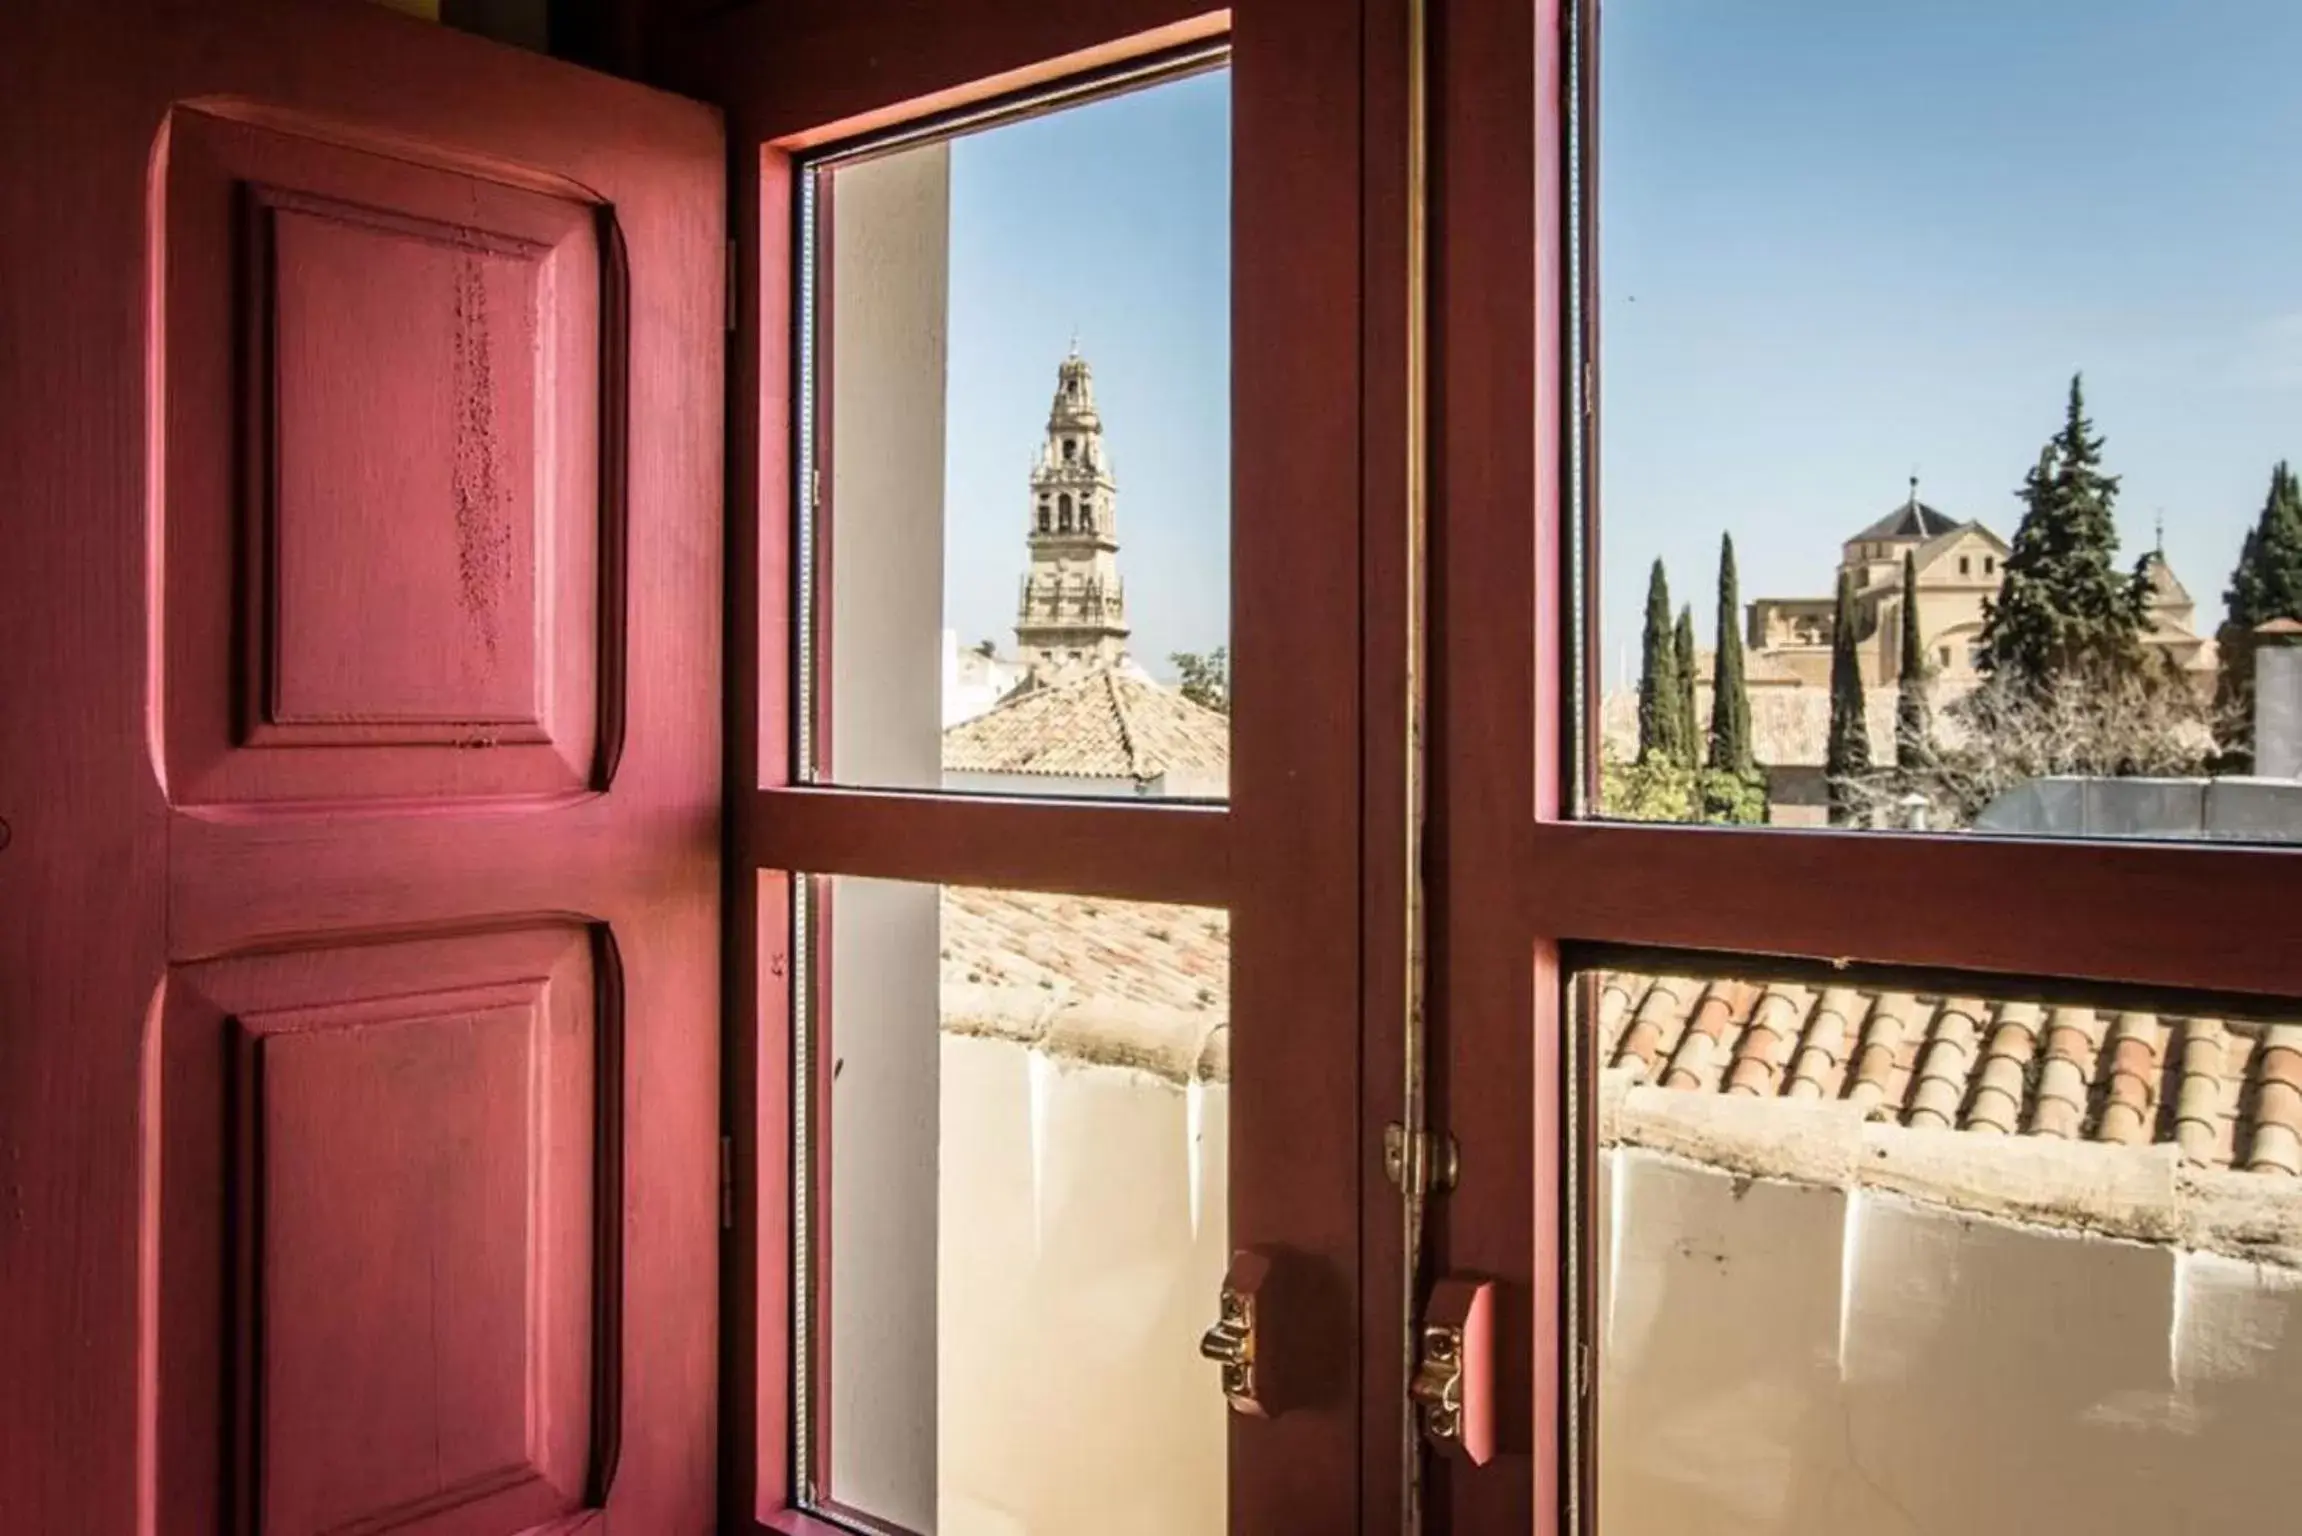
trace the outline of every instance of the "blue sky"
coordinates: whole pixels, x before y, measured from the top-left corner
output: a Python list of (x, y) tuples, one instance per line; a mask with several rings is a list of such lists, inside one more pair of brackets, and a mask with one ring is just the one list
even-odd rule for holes
[(1042, 441), (1058, 365), (1074, 337), (1090, 365), (1118, 487), (1120, 557), (1138, 660), (1164, 677), (1168, 653), (1227, 644), (1229, 622), (1229, 73), (1206, 74), (964, 137), (952, 145), (947, 432), (946, 621), (966, 644), (989, 637), (1011, 651), (1018, 587), (1025, 568), (1029, 470)]
[[(2111, 470), (2125, 477), (2118, 513), (2128, 561), (2149, 546), (2162, 513), (2168, 554), (2212, 626), (2235, 553), (2277, 457), (2302, 457), (2302, 6), (2281, 0), (1938, 0), (1922, 5), (1786, 0), (1614, 0), (1603, 12), (1600, 182), (1605, 676), (1611, 686), (1634, 658), (1648, 562), (1659, 553), (1709, 644), (1719, 532), (1735, 532), (1745, 597), (1827, 593), (1838, 541), (1898, 503), (1915, 468), (1928, 502), (2012, 535), (2020, 477), (2056, 425), (2068, 375), (2082, 369)], [(1141, 658), (1163, 672), (1167, 652), (1223, 643), (1228, 608), (1229, 75), (1217, 73), (974, 135), (952, 149), (947, 615), (964, 638), (1010, 640), (1031, 462), (1060, 359), (1074, 331), (1092, 364), (1120, 482), (1122, 559)]]
[(2117, 514), (2128, 560), (2148, 547), (2161, 508), (2169, 558), (2213, 624), (2231, 565), (2277, 457), (2302, 458), (2302, 12), (2292, 0), (1936, 0), (1924, 5), (1771, 0), (1617, 0), (1602, 11), (1600, 173), (1604, 610), (1608, 686), (1635, 657), (1648, 562), (1660, 553), (1709, 644), (1719, 532), (1735, 533), (1745, 597), (1827, 593), (1838, 541), (1898, 503), (1915, 466), (1924, 500), (2012, 535), (2019, 479), (2055, 426), (2068, 376), (2081, 369), (2110, 470), (2125, 477)]

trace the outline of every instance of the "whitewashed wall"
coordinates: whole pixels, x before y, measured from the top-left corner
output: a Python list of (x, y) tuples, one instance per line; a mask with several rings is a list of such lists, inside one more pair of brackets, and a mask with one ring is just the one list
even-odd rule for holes
[(1916, 1532), (1961, 1536), (2083, 1531), (2106, 1536), (2302, 1529), (2291, 1481), (2291, 1449), (2302, 1435), (2302, 1275), (2236, 1260), (1973, 1218), (1883, 1193), (1745, 1180), (1628, 1146), (1605, 1153), (1600, 1173), (1601, 1337), (1599, 1526), (1604, 1536), (1791, 1536)]
[(1131, 1069), (1068, 1063), (1009, 1041), (944, 1036), (938, 1336), (940, 1536), (1219, 1536), (1224, 1532), (1226, 1412), (1214, 1369), (1196, 1353), (1226, 1267), (1227, 1089), (1215, 1084), (1195, 1092)]
[[(1601, 1536), (2021, 1536), (2065, 1532), (2139, 1536), (2302, 1529), (2291, 1471), (2302, 1436), (2302, 1275), (2285, 1268), (1973, 1217), (1891, 1194), (1739, 1177), (1636, 1147), (1606, 1151), (1599, 1173)], [(940, 1530), (947, 1536), (1215, 1536), (1223, 1530), (1223, 1411), (1210, 1368), (1194, 1352), (1224, 1267), (1225, 1090), (1205, 1089), (1196, 1143), (1183, 1089), (1121, 1068), (1069, 1066), (1009, 1041), (944, 1036), (939, 1310)]]
[[(829, 607), (836, 635), (829, 670), (836, 775), (854, 782), (932, 788), (940, 775), (940, 610), (948, 147), (937, 143), (838, 170), (832, 210), (833, 420), (839, 424), (829, 466), (836, 525)], [(842, 879), (831, 925), (832, 1034), (842, 1061), (831, 1118), (833, 1248), (829, 1410), (835, 1447), (830, 1488), (836, 1499), (932, 1536), (935, 1426), (930, 1412), (934, 1303), (937, 896), (934, 887)]]

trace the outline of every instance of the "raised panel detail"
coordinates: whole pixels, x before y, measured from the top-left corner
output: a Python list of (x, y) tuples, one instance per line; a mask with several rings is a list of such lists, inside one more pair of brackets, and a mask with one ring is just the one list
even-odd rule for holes
[(172, 971), (158, 1036), (160, 1240), (163, 1530), (264, 1532), (264, 1536), (393, 1531), (438, 1536), (504, 1536), (582, 1509), (597, 1495), (612, 1456), (618, 1278), (598, 1220), (618, 1186), (615, 1126), (598, 1123), (603, 1083), (613, 1102), (615, 1001), (596, 998), (595, 935), (574, 926), (231, 958)]
[(329, 130), (236, 120), (185, 108), (171, 118), (154, 212), (158, 357), (154, 403), (163, 432), (157, 517), (165, 646), (154, 669), (170, 796), (178, 804), (559, 794), (606, 785), (621, 712), (621, 433), (622, 285), (610, 209), (509, 169), (466, 168), (358, 146)]
[(547, 741), (539, 629), (539, 468), (550, 443), (538, 431), (538, 403), (554, 367), (539, 320), (551, 294), (549, 246), (263, 187), (249, 188), (255, 317), (267, 352), (250, 371), (262, 397), (249, 403), (270, 484), (260, 493), (264, 564), (248, 588), (261, 605), (262, 653), (246, 675), (262, 692), (249, 702), (250, 741), (292, 743)]
[(249, 1021), (259, 1158), (250, 1212), (261, 1235), (257, 1261), (261, 1485), (265, 1531), (328, 1531), (454, 1505), (543, 1474), (531, 1437), (539, 1340), (528, 1265), (538, 1223), (538, 997), (435, 995), (420, 1001), (428, 1011), (355, 1022), (333, 1011)]

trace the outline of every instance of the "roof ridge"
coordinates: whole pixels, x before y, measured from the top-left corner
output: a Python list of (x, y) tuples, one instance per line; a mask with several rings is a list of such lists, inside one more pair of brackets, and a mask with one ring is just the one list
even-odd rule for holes
[(1136, 731), (1121, 688), (1116, 667), (1105, 667), (1098, 672), (1104, 682), (1114, 713), (1123, 753), (1133, 775), (1139, 783), (1145, 783), (1159, 776), (1156, 763), (1147, 763), (1147, 755), (1138, 744)]
[[(1848, 542), (1913, 539), (1923, 543), (1960, 525), (1956, 518), (1929, 503), (1914, 498), (1898, 505), (1891, 511), (1854, 534)], [(1929, 532), (1930, 521), (1942, 525), (1938, 532)]]

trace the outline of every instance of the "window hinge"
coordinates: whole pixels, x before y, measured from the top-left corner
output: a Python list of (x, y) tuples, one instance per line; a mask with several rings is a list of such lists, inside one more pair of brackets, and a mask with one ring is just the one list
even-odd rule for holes
[(738, 254), (736, 241), (729, 239), (725, 248), (725, 292), (724, 325), (727, 332), (732, 333), (737, 329), (738, 299)]
[(719, 1144), (719, 1164), (720, 1218), (723, 1231), (733, 1231), (735, 1225), (734, 1157), (732, 1136), (722, 1135)]
[(1403, 1126), (1394, 1121), (1386, 1126), (1384, 1134), (1384, 1168), (1387, 1179), (1404, 1194), (1419, 1195), (1453, 1189), (1459, 1172), (1459, 1151), (1453, 1137), (1429, 1131), (1417, 1132), (1411, 1139)]

